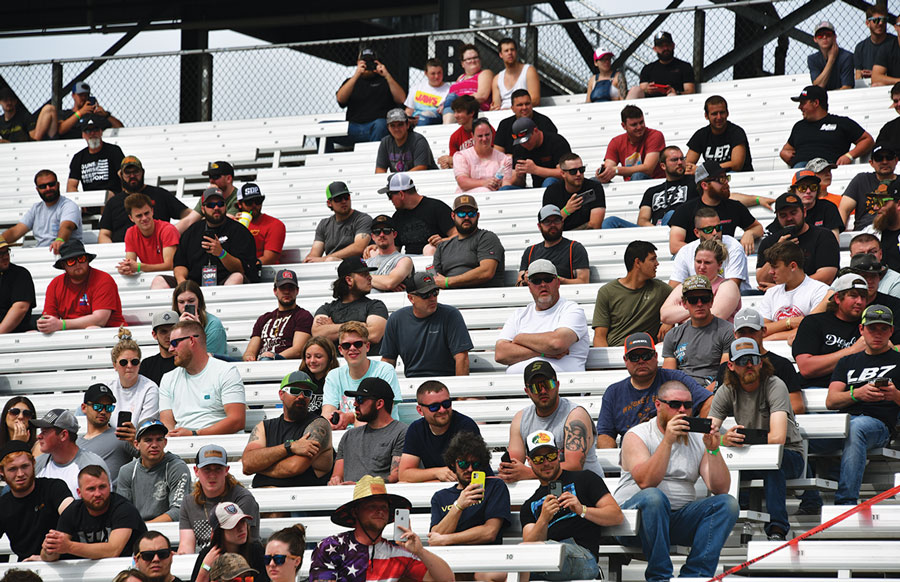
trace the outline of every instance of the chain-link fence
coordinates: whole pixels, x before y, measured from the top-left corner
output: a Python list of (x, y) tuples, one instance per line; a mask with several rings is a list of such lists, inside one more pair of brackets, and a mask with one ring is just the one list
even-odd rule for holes
[[(641, 67), (656, 60), (652, 36), (661, 29), (671, 33), (676, 43), (675, 56), (694, 64), (702, 80), (723, 80), (732, 78), (807, 72), (806, 57), (815, 51), (812, 32), (819, 20), (831, 20), (837, 31), (839, 45), (850, 50), (867, 35), (864, 12), (842, 1), (777, 0), (769, 3), (755, 0), (656, 12), (601, 16), (584, 0), (568, 2), (574, 19), (561, 21), (548, 5), (534, 6), (529, 25), (515, 24), (493, 15), (478, 20), (479, 27), (466, 30), (332, 41), (89, 59), (0, 64), (0, 75), (32, 113), (52, 99), (55, 70), (61, 88), (82, 77), (89, 82), (99, 103), (128, 126), (172, 124), (185, 120), (228, 120), (339, 112), (334, 92), (351, 73), (361, 46), (372, 46), (403, 88), (421, 82), (423, 62), (431, 56), (443, 57), (450, 80), (461, 74), (456, 47), (472, 41), (481, 49), (484, 67), (498, 71), (503, 67), (494, 49), (499, 39), (507, 35), (519, 40), (521, 59), (537, 64), (546, 94), (583, 92), (593, 68), (588, 48), (602, 46), (611, 50), (630, 87), (637, 83)], [(743, 48), (760, 45), (751, 57), (729, 60), (735, 46)], [(62, 108), (72, 107), (71, 96), (63, 94)]]

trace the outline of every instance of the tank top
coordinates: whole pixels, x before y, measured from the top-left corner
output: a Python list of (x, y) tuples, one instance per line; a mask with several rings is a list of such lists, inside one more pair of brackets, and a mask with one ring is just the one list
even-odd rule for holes
[[(560, 396), (558, 408), (548, 417), (537, 416), (535, 406), (530, 406), (524, 409), (520, 424), (520, 434), (524, 442), (528, 434), (537, 430), (544, 430), (553, 434), (559, 449), (565, 449), (565, 422), (572, 410), (582, 407), (576, 405), (566, 398)], [(585, 435), (587, 446), (584, 469), (591, 471), (601, 477), (605, 475), (597, 458), (595, 449), (596, 435), (594, 424), (589, 424), (590, 435)]]
[(530, 67), (530, 64), (523, 64), (522, 69), (513, 87), (507, 89), (504, 84), (506, 70), (505, 68), (496, 75), (498, 88), (501, 99), (501, 109), (507, 109), (511, 108), (511, 94), (518, 89), (527, 89), (527, 72)]
[[(719, 287), (726, 279), (719, 275), (715, 280), (711, 282), (712, 291), (713, 291), (714, 296), (717, 292)], [(726, 320), (733, 324), (733, 319), (735, 314), (741, 309), (742, 305), (742, 300), (740, 299), (734, 310)]]
[[(266, 447), (281, 445), (288, 439), (296, 440), (302, 438), (308, 425), (315, 420), (322, 417), (315, 414), (308, 414), (306, 418), (298, 422), (289, 422), (285, 420), (283, 415), (263, 421), (266, 437)], [(260, 474), (255, 475), (252, 482), (252, 487), (289, 487), (319, 485), (326, 485), (331, 475), (331, 470), (320, 477), (316, 476), (314, 468), (310, 466), (307, 470), (299, 475), (288, 478), (275, 478)]]
[(591, 102), (604, 102), (619, 97), (619, 92), (617, 87), (612, 84), (612, 79), (600, 79), (599, 74), (595, 76), (595, 83), (590, 95)]
[[(471, 77), (466, 78), (465, 74), (461, 75), (456, 82), (451, 85), (449, 92), (459, 96), (466, 95), (474, 95), (478, 89), (478, 79), (483, 70)], [(491, 102), (488, 98), (485, 102), (480, 104), (480, 111), (488, 111), (490, 108)]]

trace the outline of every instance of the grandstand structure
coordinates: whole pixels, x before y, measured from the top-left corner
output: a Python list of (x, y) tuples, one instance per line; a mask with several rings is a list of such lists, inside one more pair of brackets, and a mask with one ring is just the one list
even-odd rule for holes
[[(327, 153), (309, 143), (346, 134), (346, 124), (333, 114), (205, 122), (107, 130), (103, 139), (142, 159), (147, 183), (169, 188), (191, 208), (207, 182), (199, 174), (211, 160), (228, 160), (237, 169), (236, 181), (258, 183), (266, 197), (265, 212), (284, 221), (288, 232), (280, 268), (294, 269), (300, 283), (299, 305), (312, 312), (330, 299), (337, 263), (302, 264), (319, 221), (330, 213), (325, 204), (325, 184), (340, 179), (351, 187), (354, 208), (373, 215), (394, 212), (390, 201), (377, 191), (386, 179), (373, 173), (377, 144), (360, 144), (351, 152)], [(492, 353), (499, 329), (514, 309), (532, 302), (528, 289), (513, 287), (522, 250), (542, 239), (535, 225), (543, 190), (524, 189), (476, 195), (481, 215), (479, 227), (497, 233), (506, 251), (505, 288), (442, 291), (438, 301), (460, 308), (474, 343), (470, 378), (441, 378), (453, 396), (484, 399), (454, 402), (456, 410), (479, 420), (496, 469), (514, 413), (531, 403), (523, 393), (521, 377), (507, 375)], [(684, 146), (694, 131), (703, 125), (703, 100), (715, 93), (728, 100), (730, 119), (746, 129), (756, 171), (732, 175), (731, 191), (773, 198), (784, 191), (794, 173), (777, 156), (800, 112), (791, 100), (809, 82), (806, 74), (705, 83), (700, 94), (639, 101), (648, 127), (663, 131), (667, 144)], [(113, 329), (98, 329), (0, 336), (0, 394), (28, 394), (40, 414), (53, 407), (77, 408), (88, 385), (113, 378), (108, 351), (117, 342)], [(887, 500), (744, 569), (758, 580), (782, 580), (786, 575), (809, 581), (851, 577), (857, 580), (900, 576), (900, 506)], [(639, 238), (658, 246), (659, 277), (666, 280), (673, 269), (665, 226), (636, 229), (568, 231), (565, 235), (586, 245), (591, 262), (591, 284), (561, 287), (562, 295), (582, 306), (590, 321), (598, 287), (624, 274), (623, 254), (627, 243)], [(80, 140), (0, 145), (0, 227), (12, 226), (36, 199), (32, 177), (46, 166), (62, 176), (73, 154), (85, 146)], [(542, 99), (541, 112), (550, 117), (591, 171), (601, 165), (610, 138), (621, 133), (619, 113), (625, 102), (585, 104), (583, 94)], [(719, 561), (722, 570), (773, 550), (760, 529), (769, 517), (757, 502), (763, 483), (741, 479), (741, 471), (779, 467), (781, 446), (757, 445), (723, 452), (732, 474), (732, 490), (744, 487), (755, 493), (753, 508), (744, 511)], [(456, 572), (508, 571), (513, 581), (517, 572), (559, 569), (560, 551), (550, 546), (521, 546), (521, 526), (516, 519), (504, 535), (504, 546), (436, 547)], [(135, 339), (149, 354), (157, 350), (149, 325), (154, 313), (170, 308), (171, 291), (149, 289), (152, 276), (123, 277), (114, 268), (124, 255), (124, 244), (88, 244), (88, 252), (98, 254), (92, 266), (109, 272), (118, 283), (125, 318)], [(221, 319), (227, 331), (230, 354), (241, 356), (257, 316), (270, 309), (273, 268), (265, 268), (262, 284), (204, 288), (207, 310)], [(310, 542), (341, 531), (329, 519), (329, 512), (352, 497), (352, 486), (252, 490), (263, 511), (303, 511)], [(586, 372), (560, 374), (561, 394), (583, 405), (596, 420), (605, 387), (625, 376), (622, 348), (591, 348)], [(279, 415), (277, 389), (282, 376), (297, 368), (297, 360), (235, 363), (246, 385), (248, 429), (261, 419)], [(829, 112), (853, 118), (873, 136), (895, 115), (885, 88), (863, 88), (829, 94)], [(26, 564), (47, 581), (106, 581), (131, 564), (128, 558)], [(797, 417), (804, 438), (846, 437), (849, 422), (846, 414), (826, 414), (823, 390), (805, 390), (807, 414)], [(170, 438), (168, 449), (192, 464), (198, 448), (213, 441), (227, 448), (232, 473), (250, 488), (239, 461), (248, 435)], [(896, 486), (900, 451), (887, 448), (870, 452), (862, 493), (864, 499)], [(605, 187), (607, 212), (635, 222), (642, 193), (656, 181), (624, 182), (618, 178)], [(34, 277), (39, 314), (47, 285), (58, 273), (46, 248), (13, 248), (12, 262), (27, 267)], [(604, 572), (612, 579), (641, 580), (644, 568), (638, 547), (601, 546)], [(413, 530), (427, 532), (431, 495), (446, 484), (391, 484), (388, 491), (408, 497), (414, 506)], [(420, 193), (451, 203), (457, 192), (452, 170), (417, 172), (413, 177)], [(103, 191), (66, 194), (83, 208), (88, 243), (104, 200)], [(425, 379), (405, 379), (401, 362), (398, 370), (403, 398), (399, 414), (406, 423), (415, 419), (415, 390)], [(449, 137), (456, 125), (420, 127), (436, 157), (447, 153)], [(830, 191), (840, 193), (857, 173), (870, 170), (860, 162), (836, 169)], [(826, 505), (820, 520), (791, 518), (794, 535), (839, 516), (843, 508)], [(614, 490), (619, 474), (618, 451), (599, 451), (609, 489)], [(819, 489), (827, 500), (837, 483), (818, 478), (789, 481), (789, 490)], [(509, 486), (513, 505), (521, 504), (536, 489), (537, 481), (525, 481)], [(196, 556), (176, 556), (172, 574), (187, 580)], [(638, 517), (633, 509), (610, 535), (635, 534)], [(298, 520), (272, 517), (261, 522), (262, 537)], [(391, 312), (409, 304), (404, 293), (379, 294)], [(765, 347), (790, 359), (791, 348), (784, 342), (767, 342)], [(177, 524), (152, 524), (176, 543)], [(758, 206), (751, 212), (765, 224), (774, 218), (770, 210)], [(672, 547), (676, 571), (686, 554), (685, 548)], [(842, 264), (848, 264), (848, 232), (842, 236)], [(487, 112), (494, 126), (510, 112)], [(415, 257), (417, 270), (429, 266), (430, 257)], [(761, 297), (745, 296), (743, 306), (755, 306)], [(11, 552), (6, 538), (0, 539), (0, 555)], [(0, 572), (18, 565), (1, 563)], [(307, 551), (302, 572), (310, 566)]]

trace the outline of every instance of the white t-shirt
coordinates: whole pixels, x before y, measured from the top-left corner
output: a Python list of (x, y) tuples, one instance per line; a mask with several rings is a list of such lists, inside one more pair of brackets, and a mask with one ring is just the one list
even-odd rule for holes
[(783, 283), (767, 289), (759, 308), (760, 314), (767, 320), (776, 321), (792, 317), (803, 317), (811, 312), (826, 296), (829, 286), (806, 275), (803, 282), (791, 291), (786, 291)]
[(409, 91), (408, 96), (404, 104), (407, 107), (413, 109), (413, 116), (418, 117), (438, 117), (438, 107), (443, 103), (445, 98), (449, 92), (450, 84), (446, 82), (437, 87), (430, 86), (427, 78), (421, 81), (417, 86)]
[(537, 311), (533, 303), (518, 309), (506, 322), (499, 335), (499, 339), (512, 341), (518, 333), (536, 333), (551, 332), (561, 328), (571, 329), (579, 339), (569, 347), (569, 354), (559, 359), (551, 358), (532, 358), (509, 366), (506, 373), (521, 374), (527, 365), (535, 359), (543, 359), (549, 362), (557, 372), (584, 371), (590, 346), (587, 320), (583, 309), (580, 305), (561, 297), (551, 309)]
[(35, 461), (35, 476), (39, 477), (60, 479), (66, 482), (74, 498), (80, 498), (77, 491), (78, 486), (77, 479), (78, 473), (85, 467), (91, 465), (100, 465), (109, 475), (109, 469), (106, 463), (98, 454), (78, 448), (77, 455), (68, 463), (62, 466), (56, 463), (49, 454), (41, 454)]
[(142, 375), (138, 375), (138, 382), (130, 388), (123, 388), (117, 375), (112, 381), (107, 383), (116, 399), (116, 408), (110, 419), (110, 425), (114, 427), (118, 425), (118, 416), (120, 411), (130, 411), (132, 415), (132, 424), (137, 428), (143, 420), (155, 419), (159, 418), (159, 388), (156, 383)]
[(196, 430), (208, 427), (226, 418), (224, 405), (235, 403), (245, 404), (245, 389), (239, 373), (233, 364), (210, 357), (206, 367), (199, 373), (192, 376), (183, 368), (177, 367), (163, 376), (159, 390), (159, 410), (172, 410), (176, 423), (176, 428), (184, 427), (189, 429)]
[(29, 228), (37, 242), (37, 246), (49, 246), (57, 236), (62, 221), (71, 221), (77, 226), (70, 236), (70, 240), (81, 240), (83, 232), (80, 207), (73, 201), (65, 196), (61, 196), (55, 205), (49, 207), (42, 201), (35, 203), (22, 217), (21, 222)]
[(399, 420), (398, 404), (403, 401), (395, 368), (384, 362), (370, 360), (370, 366), (362, 378), (356, 379), (351, 379), (348, 365), (343, 365), (330, 371), (326, 377), (323, 389), (323, 405), (327, 404), (335, 407), (342, 412), (355, 412), (354, 403), (354, 397), (345, 396), (344, 392), (357, 390), (362, 380), (368, 377), (381, 378), (391, 385), (394, 395), (394, 405), (391, 412), (392, 418)]
[[(742, 291), (751, 289), (748, 283), (748, 264), (747, 257), (742, 246), (738, 240), (728, 235), (723, 235), (722, 241), (728, 252), (728, 257), (720, 269), (720, 275), (727, 279), (740, 279), (742, 282), (740, 286)], [(673, 272), (669, 279), (681, 283), (688, 277), (696, 274), (694, 260), (695, 252), (701, 242), (699, 239), (687, 244), (678, 251), (674, 259)]]

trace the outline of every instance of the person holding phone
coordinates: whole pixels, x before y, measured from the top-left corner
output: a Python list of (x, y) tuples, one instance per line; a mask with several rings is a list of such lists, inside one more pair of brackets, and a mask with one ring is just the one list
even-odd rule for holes
[(339, 106), (346, 109), (346, 119), (348, 123), (348, 132), (347, 137), (335, 141), (349, 145), (355, 143), (380, 140), (388, 135), (386, 115), (389, 110), (402, 104), (406, 99), (406, 93), (392, 76), (385, 65), (380, 61), (372, 48), (366, 47), (360, 51), (352, 76), (344, 81), (336, 93), (336, 99)]
[(87, 419), (87, 429), (84, 435), (78, 437), (76, 444), (82, 450), (94, 453), (105, 461), (111, 485), (115, 489), (120, 468), (132, 460), (137, 452), (133, 445), (136, 431), (130, 418), (131, 412), (126, 410), (117, 416), (118, 423), (115, 428), (110, 424), (117, 407), (117, 397), (108, 385), (98, 383), (90, 386), (85, 393), (81, 410)]
[(722, 437), (722, 444), (731, 447), (741, 447), (748, 441), (743, 429), (760, 429), (767, 432), (766, 444), (784, 444), (780, 469), (742, 472), (741, 477), (745, 479), (763, 478), (766, 506), (771, 519), (765, 526), (765, 531), (770, 541), (784, 541), (790, 528), (786, 504), (786, 480), (799, 478), (804, 471), (802, 439), (796, 422), (787, 388), (783, 381), (775, 375), (775, 370), (770, 360), (763, 359), (756, 341), (751, 338), (738, 338), (731, 343), (729, 360), (723, 383), (715, 393), (710, 413), (713, 429), (718, 431), (726, 417), (733, 416), (737, 424), (728, 429)]
[[(117, 409), (110, 417), (110, 423), (117, 426), (117, 437), (130, 442), (135, 439), (135, 427), (146, 420), (155, 419), (159, 417), (158, 396), (158, 384), (140, 374), (141, 364), (141, 348), (132, 338), (131, 332), (124, 326), (119, 329), (119, 341), (111, 351), (111, 359), (117, 376), (108, 385), (118, 403)], [(131, 417), (126, 420), (121, 415), (126, 412)]]
[(604, 189), (600, 182), (585, 177), (585, 165), (581, 157), (573, 153), (566, 153), (559, 158), (558, 165), (562, 180), (548, 185), (543, 193), (542, 205), (552, 205), (559, 208), (563, 221), (563, 231), (603, 228), (606, 209)]

